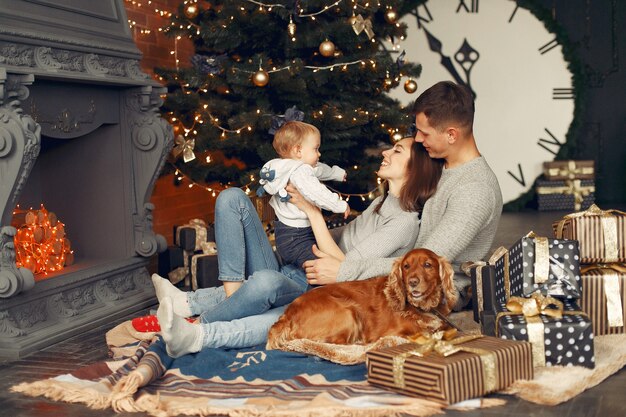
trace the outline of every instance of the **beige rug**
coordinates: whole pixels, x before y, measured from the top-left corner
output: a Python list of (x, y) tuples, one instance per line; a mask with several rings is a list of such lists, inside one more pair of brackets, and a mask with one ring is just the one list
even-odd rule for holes
[[(597, 336), (594, 340), (595, 368), (591, 369), (575, 366), (556, 366), (535, 368), (535, 378), (531, 380), (519, 380), (502, 393), (514, 395), (531, 402), (544, 405), (555, 405), (567, 401), (586, 390), (597, 385), (626, 365), (626, 334)], [(398, 345), (407, 341), (400, 338), (389, 337), (372, 344), (364, 346), (356, 345), (336, 345), (319, 343), (306, 340), (297, 340), (288, 345), (289, 350), (303, 353), (314, 354), (334, 362), (344, 364), (353, 364), (365, 362), (365, 355), (368, 350)], [(471, 310), (451, 315), (451, 321), (462, 330), (468, 332), (480, 332), (480, 325), (473, 321)]]

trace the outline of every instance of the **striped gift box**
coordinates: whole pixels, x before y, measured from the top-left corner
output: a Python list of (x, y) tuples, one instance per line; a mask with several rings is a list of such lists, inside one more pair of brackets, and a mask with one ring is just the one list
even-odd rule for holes
[(600, 264), (586, 266), (581, 269), (583, 290), (580, 302), (582, 310), (587, 313), (592, 323), (593, 330), (595, 335), (616, 334), (625, 333), (626, 315), (626, 265), (622, 264), (606, 265)]
[(559, 221), (553, 224), (554, 235), (558, 239), (579, 240), (580, 260), (581, 264), (589, 264), (619, 262), (626, 262), (626, 213), (616, 210), (602, 210), (593, 204), (588, 210), (567, 215)]
[[(443, 356), (432, 351), (423, 354), (423, 345), (412, 343), (367, 352), (368, 382), (404, 394), (422, 398), (445, 404), (451, 404), (504, 389), (518, 379), (533, 379), (531, 343), (507, 340), (485, 336), (470, 336), (471, 340), (456, 344), (461, 350), (448, 356)], [(450, 342), (465, 338), (463, 336)]]

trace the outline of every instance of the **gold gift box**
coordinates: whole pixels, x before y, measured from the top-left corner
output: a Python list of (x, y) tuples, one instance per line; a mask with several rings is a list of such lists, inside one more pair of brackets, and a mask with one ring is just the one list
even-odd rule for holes
[(526, 342), (506, 340), (487, 336), (481, 336), (457, 345), (461, 350), (448, 356), (444, 356), (433, 351), (421, 355), (422, 345), (411, 343), (367, 352), (368, 382), (403, 394), (422, 398), (448, 405), (504, 389), (517, 380), (533, 378), (532, 351), (530, 343)]

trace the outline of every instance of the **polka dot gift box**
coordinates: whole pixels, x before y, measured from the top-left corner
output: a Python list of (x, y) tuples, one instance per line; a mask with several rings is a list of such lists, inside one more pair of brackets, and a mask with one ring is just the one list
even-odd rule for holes
[(538, 290), (543, 294), (565, 299), (578, 299), (581, 295), (580, 261), (578, 241), (570, 240), (563, 240), (535, 236), (534, 232), (530, 232), (512, 246), (509, 250), (504, 249), (495, 261), (496, 277), (496, 298), (500, 301), (505, 302), (512, 296), (529, 296)]
[[(592, 324), (588, 316), (581, 311), (574, 301), (567, 300), (562, 303), (563, 312), (560, 318), (546, 314), (528, 315), (527, 311), (512, 312), (507, 308), (507, 304), (502, 303), (496, 308), (495, 325), (495, 336), (508, 340), (528, 341), (532, 344), (533, 366), (580, 366), (588, 368), (594, 368), (595, 362)], [(533, 299), (524, 299), (531, 302)]]

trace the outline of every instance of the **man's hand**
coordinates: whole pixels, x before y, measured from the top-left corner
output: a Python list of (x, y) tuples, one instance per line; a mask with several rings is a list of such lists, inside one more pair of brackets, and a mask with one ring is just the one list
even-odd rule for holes
[(314, 254), (318, 259), (306, 261), (304, 262), (303, 267), (306, 273), (308, 283), (312, 285), (324, 285), (337, 282), (337, 277), (341, 261), (335, 258), (318, 249), (317, 245), (313, 245), (312, 248)]

